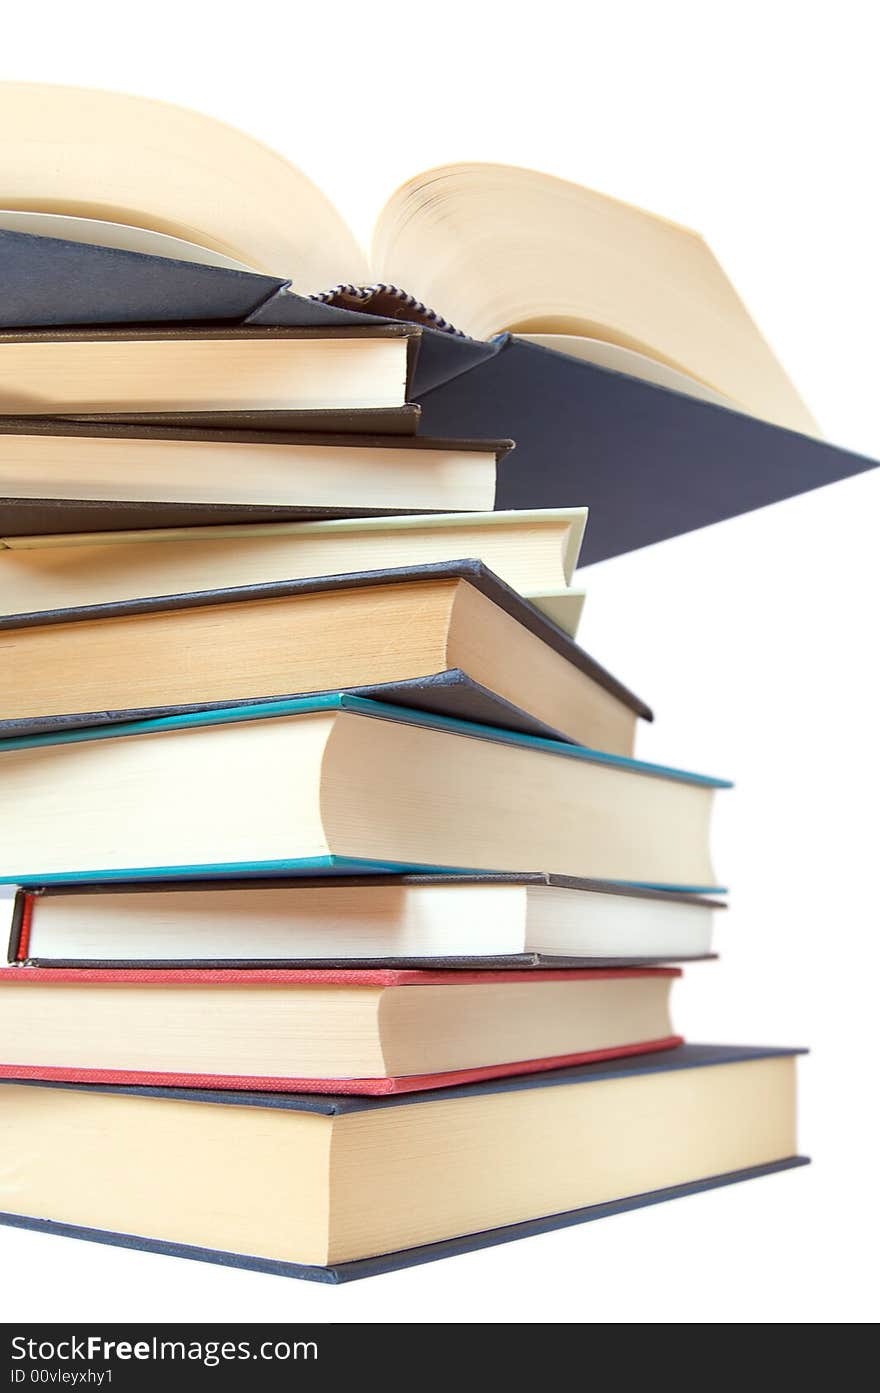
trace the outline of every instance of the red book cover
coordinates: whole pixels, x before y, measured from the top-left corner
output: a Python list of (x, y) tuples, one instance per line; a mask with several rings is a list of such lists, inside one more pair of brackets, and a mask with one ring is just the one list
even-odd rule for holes
[[(112, 1085), (379, 1096), (427, 1090), (672, 1049), (684, 1043), (681, 1036), (672, 1036), (608, 1049), (439, 1073), (397, 1077), (333, 1079), (155, 1072), (0, 1063), (0, 1079), (35, 1080)], [(406, 986), (510, 982), (525, 986), (522, 973), (514, 971), (450, 971), (446, 972), (381, 970), (49, 969), (12, 966), (0, 969), (0, 986), (11, 985), (27, 989), (28, 984), (58, 985), (76, 983), (149, 986), (329, 986), (378, 988)], [(681, 971), (674, 968), (535, 971), (527, 982), (638, 977), (680, 977)]]
[[(207, 986), (212, 987), (227, 985), (380, 987), (506, 982), (524, 984), (523, 972), (512, 970), (455, 970), (439, 971), (408, 969), (345, 969), (135, 968), (44, 968), (11, 965), (0, 967), (0, 985), (12, 983), (25, 985), (29, 982), (106, 984)], [(597, 968), (542, 970), (529, 973), (528, 982), (645, 977), (678, 978), (682, 969), (670, 967), (650, 968)]]

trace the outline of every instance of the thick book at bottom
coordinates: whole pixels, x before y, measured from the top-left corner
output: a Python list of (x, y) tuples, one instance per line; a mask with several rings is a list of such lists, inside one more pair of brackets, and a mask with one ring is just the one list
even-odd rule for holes
[(484, 1082), (417, 1095), (364, 1098), (21, 1082), (0, 1085), (0, 1139), (9, 1164), (0, 1183), (0, 1221), (16, 1226), (317, 1281), (338, 1282), (430, 1261), (804, 1164), (795, 1141), (794, 1050), (691, 1045), (665, 1054)]

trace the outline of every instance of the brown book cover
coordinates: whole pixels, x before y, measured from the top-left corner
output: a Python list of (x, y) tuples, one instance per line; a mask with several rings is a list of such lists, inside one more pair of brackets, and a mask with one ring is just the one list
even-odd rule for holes
[(420, 327), (409, 322), (372, 320), (367, 322), (297, 325), (238, 324), (218, 326), (210, 323), (193, 324), (101, 325), (68, 327), (50, 326), (33, 329), (0, 329), (0, 350), (5, 343), (114, 341), (119, 343), (164, 340), (240, 340), (297, 339), (301, 340), (403, 338), (407, 340), (407, 388), (411, 385), (422, 331)]
[[(177, 441), (213, 441), (253, 445), (284, 444), (391, 450), (398, 449), (432, 451), (451, 449), (495, 454), (497, 467), (513, 447), (512, 440), (442, 440), (412, 433), (418, 420), (413, 408), (406, 407), (393, 411), (350, 411), (279, 413), (286, 421), (276, 421), (272, 429), (255, 429), (257, 412), (230, 418), (221, 430), (218, 416), (209, 424), (184, 414), (158, 424), (137, 423), (108, 418), (0, 417), (0, 434)], [(298, 521), (390, 515), (423, 512), (422, 508), (408, 509), (292, 506), (237, 503), (165, 502), (15, 497), (0, 497), (0, 536), (27, 536), (158, 528)]]

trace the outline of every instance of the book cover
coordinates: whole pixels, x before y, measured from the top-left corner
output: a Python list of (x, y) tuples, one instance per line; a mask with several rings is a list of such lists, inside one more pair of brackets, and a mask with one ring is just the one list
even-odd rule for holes
[[(462, 560), (216, 590), (49, 611), (0, 618), (0, 630), (91, 621), (233, 603), (427, 582), (463, 580), (642, 719), (653, 720), (651, 709), (584, 651), (578, 644), (478, 560)], [(554, 739), (568, 738), (473, 680), (459, 668), (449, 670), (408, 680), (346, 689), (361, 697)], [(249, 706), (298, 697), (299, 692), (242, 699), (114, 711), (96, 711), (44, 717), (0, 719), (0, 736), (23, 735), (117, 723), (151, 717)]]
[(88, 324), (242, 321), (287, 283), (277, 277), (155, 256), (131, 251), (4, 229), (0, 231), (0, 262), (3, 268), (4, 293), (0, 307), (0, 325), (4, 328), (48, 328)]
[(553, 507), (589, 502), (592, 515), (588, 548), (582, 551), (580, 564), (589, 565), (742, 514), (872, 469), (877, 462), (820, 440), (507, 335), (477, 367), (424, 389), (416, 379), (412, 395), (422, 408), (421, 429), (435, 433), (449, 431), (493, 433), (501, 425), (517, 441), (517, 451), (499, 484), (498, 508)]
[[(467, 722), (336, 692), (324, 695), (231, 708), (41, 734), (12, 736), (0, 740), (0, 759), (4, 752), (106, 739), (116, 739), (239, 722), (317, 713), (350, 712), (372, 719), (403, 722), (466, 737), (534, 749), (561, 758), (569, 758), (711, 790), (732, 787), (728, 781), (509, 730)], [(196, 878), (207, 875), (228, 876), (355, 874), (463, 871), (474, 868), (393, 862), (329, 854), (269, 861), (78, 870), (54, 874), (10, 874), (0, 877), (0, 883), (20, 885), (148, 879)], [(636, 881), (639, 885), (688, 893), (723, 893), (723, 888), (713, 884), (658, 884), (653, 881)]]
[[(259, 447), (281, 445), (363, 449), (387, 452), (398, 450), (430, 452), (448, 450), (495, 455), (497, 473), (513, 445), (509, 439), (437, 441), (425, 434), (415, 435), (419, 409), (409, 406), (392, 410), (342, 410), (264, 413), (188, 414), (114, 417), (107, 415), (77, 418), (0, 416), (0, 435), (126, 440), (219, 442)], [(11, 537), (140, 529), (264, 523), (414, 514), (422, 509), (231, 502), (83, 499), (6, 495), (0, 498), (0, 536)], [(271, 429), (260, 423), (259, 416), (273, 415)]]
[[(396, 1095), (450, 1087), (468, 1083), (672, 1049), (684, 1043), (681, 1036), (671, 1035), (658, 1039), (559, 1056), (509, 1062), (458, 1070), (400, 1076), (349, 1078), (328, 1078), (196, 1073), (18, 1064), (13, 1061), (0, 1061), (0, 1079), (40, 1079), (86, 1083), (102, 1083), (368, 1096)], [(401, 987), (484, 985), (526, 981), (516, 971), (362, 970), (343, 969), (251, 970), (196, 968), (192, 969), (50, 968), (17, 965), (0, 968), (0, 986), (26, 992), (33, 985), (56, 987), (64, 985), (103, 987), (124, 986), (154, 989), (165, 987), (227, 987), (387, 989)], [(662, 967), (639, 969), (546, 970), (529, 975), (529, 983), (581, 980), (628, 979), (639, 976), (673, 978), (681, 975), (677, 968)]]
[[(793, 1155), (777, 1161), (621, 1199), (383, 1255), (324, 1267), (308, 1266), (100, 1230), (9, 1213), (0, 1214), (0, 1223), (84, 1240), (254, 1270), (269, 1274), (335, 1284), (393, 1271), (610, 1216), (749, 1179), (767, 1176), (808, 1164), (808, 1157)], [(17, 1082), (48, 1088), (80, 1088), (166, 1100), (178, 1099), (211, 1106), (224, 1105), (292, 1109), (331, 1116), (368, 1109), (428, 1104), (441, 1099), (474, 1097), (486, 1092), (507, 1092), (520, 1089), (561, 1087), (629, 1077), (649, 1076), (671, 1070), (695, 1069), (803, 1054), (801, 1049), (691, 1044), (663, 1053), (461, 1085), (452, 1094), (439, 1091), (377, 1098), (234, 1092), (65, 1083), (34, 1080)]]
[[(247, 970), (266, 968), (449, 970), (551, 970), (563, 968), (623, 968), (660, 966), (664, 964), (714, 960), (718, 954), (615, 957), (560, 956), (532, 951), (519, 954), (415, 957), (290, 959), (225, 958), (220, 960), (174, 958), (126, 960), (42, 958), (31, 953), (31, 924), (41, 899), (99, 894), (109, 896), (135, 894), (168, 894), (183, 890), (195, 894), (199, 891), (281, 889), (286, 886), (327, 888), (327, 878), (271, 879), (176, 881), (48, 885), (16, 890), (7, 953), (9, 963), (26, 963), (35, 967), (107, 968), (229, 968)], [(373, 876), (344, 878), (346, 887), (493, 885), (548, 886), (657, 902), (700, 906), (714, 911), (727, 909), (725, 902), (674, 892), (622, 886), (615, 883), (538, 873), (487, 872), (470, 874)]]

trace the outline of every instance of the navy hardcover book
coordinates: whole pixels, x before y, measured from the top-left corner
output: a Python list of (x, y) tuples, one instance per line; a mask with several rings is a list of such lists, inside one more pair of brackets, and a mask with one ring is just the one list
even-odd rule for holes
[[(807, 1158), (792, 1154), (754, 1165), (600, 1203), (370, 1257), (320, 1266), (303, 1264), (83, 1226), (59, 1220), (9, 1212), (0, 1213), (0, 1223), (26, 1229), (278, 1275), (335, 1284), (410, 1267), (625, 1212), (808, 1164)], [(634, 1058), (582, 1065), (543, 1073), (498, 1079), (416, 1094), (365, 1097), (283, 1094), (44, 1082), (37, 1079), (9, 1081), (3, 1086), (54, 1089), (88, 1094), (155, 1099), (157, 1107), (174, 1102), (233, 1107), (243, 1110), (262, 1109), (315, 1114), (328, 1118), (395, 1108), (420, 1108), (495, 1094), (541, 1089), (566, 1089), (574, 1085), (661, 1076), (670, 1072), (757, 1063), (801, 1054), (803, 1050), (697, 1044)]]

